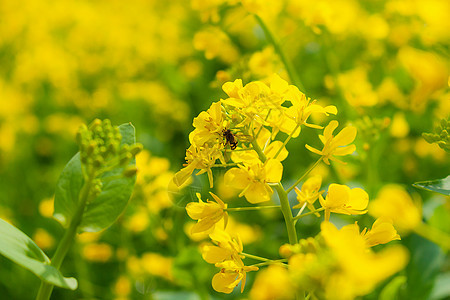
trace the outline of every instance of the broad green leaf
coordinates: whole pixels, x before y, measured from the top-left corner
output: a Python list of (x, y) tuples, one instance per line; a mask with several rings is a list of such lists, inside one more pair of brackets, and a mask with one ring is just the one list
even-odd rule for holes
[[(82, 221), (79, 227), (79, 232), (97, 232), (110, 226), (118, 218), (125, 208), (132, 193), (135, 181), (135, 177), (129, 178), (121, 178), (110, 180), (106, 180), (110, 177), (120, 175), (124, 169), (119, 167), (103, 174), (105, 181), (103, 185), (101, 194), (87, 205)], [(54, 216), (65, 228), (69, 225), (72, 217), (76, 210), (79, 199), (79, 195), (84, 183), (81, 168), (80, 156), (78, 152), (69, 162), (64, 169), (58, 181), (55, 193), (55, 209)], [(122, 138), (121, 144), (126, 144), (131, 145), (135, 143), (135, 130), (131, 123), (120, 125), (119, 127)], [(129, 165), (135, 165), (134, 159)]]
[(447, 233), (448, 234), (450, 234), (450, 212), (448, 208), (445, 206), (448, 204), (442, 204), (435, 209), (433, 214), (429, 220), (429, 225), (435, 228)]
[(434, 300), (443, 299), (449, 299), (450, 297), (450, 272), (446, 272), (446, 273), (439, 274), (436, 279), (436, 280), (435, 284), (431, 293), (430, 299)]
[(414, 234), (404, 240), (410, 252), (410, 261), (406, 269), (407, 284), (405, 299), (429, 299), (430, 294), (435, 282), (437, 276), (441, 270), (445, 257), (445, 255), (438, 245)]
[(404, 276), (396, 276), (384, 287), (379, 296), (379, 300), (394, 300), (399, 298), (399, 291), (401, 288), (406, 282), (406, 277)]
[(0, 253), (12, 261), (27, 269), (43, 280), (54, 285), (64, 288), (74, 290), (77, 288), (77, 280), (74, 278), (65, 278), (57, 269), (50, 265), (50, 260), (40, 248), (26, 235), (18, 229), (4, 220), (0, 219)]
[(426, 181), (417, 182), (413, 184), (413, 186), (424, 189), (430, 191), (442, 194), (447, 196), (450, 195), (450, 175), (445, 178), (441, 179)]

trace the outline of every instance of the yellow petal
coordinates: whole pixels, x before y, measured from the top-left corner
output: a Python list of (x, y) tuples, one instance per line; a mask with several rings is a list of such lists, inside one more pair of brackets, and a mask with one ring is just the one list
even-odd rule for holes
[(337, 127), (339, 123), (335, 120), (333, 120), (325, 127), (324, 132), (324, 134), (323, 134), (326, 139), (331, 138), (333, 132)]
[(247, 186), (251, 179), (249, 178), (248, 173), (248, 172), (239, 168), (232, 168), (225, 173), (224, 178), (225, 185), (233, 187), (237, 189), (243, 189)]
[(253, 204), (268, 201), (271, 199), (272, 191), (266, 184), (259, 182), (255, 182), (257, 183), (252, 183), (245, 193), (245, 197), (247, 201)]
[(356, 136), (357, 132), (357, 131), (356, 127), (352, 126), (348, 126), (341, 130), (333, 139), (333, 144), (338, 145), (347, 145), (353, 142)]
[(283, 146), (283, 142), (277, 140), (269, 144), (264, 150), (264, 154), (265, 154), (267, 158), (273, 158), (275, 155), (279, 150), (282, 145), (283, 147), (278, 156), (277, 155), (277, 160), (282, 161), (288, 156), (288, 152), (285, 146)]
[(227, 259), (230, 259), (231, 253), (232, 252), (228, 249), (220, 248), (220, 247), (209, 245), (207, 245), (202, 248), (202, 256), (205, 261), (211, 264), (216, 264), (214, 263), (222, 262)]
[(366, 209), (369, 202), (369, 197), (367, 193), (363, 190), (360, 188), (355, 188), (350, 191), (350, 197), (348, 203), (348, 205), (352, 207), (353, 209), (362, 210)]
[(197, 220), (203, 217), (204, 217), (204, 215), (205, 203), (201, 203), (191, 202), (186, 205), (186, 210), (188, 214), (192, 219)]
[(202, 219), (191, 228), (191, 234), (194, 234), (204, 232), (209, 230), (214, 226), (216, 222), (209, 218), (204, 218), (206, 219)]
[(280, 161), (276, 159), (269, 159), (265, 164), (264, 168), (266, 172), (266, 176), (265, 180), (268, 182), (275, 183), (281, 181), (283, 169), (283, 167)]
[(215, 291), (224, 293), (229, 294), (233, 291), (234, 288), (238, 285), (239, 281), (235, 279), (239, 276), (235, 273), (224, 273), (220, 272), (215, 275), (214, 276), (212, 280), (212, 286)]

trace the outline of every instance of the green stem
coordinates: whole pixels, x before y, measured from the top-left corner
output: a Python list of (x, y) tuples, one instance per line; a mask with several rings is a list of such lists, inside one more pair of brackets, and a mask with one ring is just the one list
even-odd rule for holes
[(305, 92), (305, 89), (293, 65), (287, 57), (274, 37), (262, 19), (262, 18), (255, 14), (254, 16), (256, 20), (261, 27), (264, 32), (267, 39), (272, 45), (279, 56), (286, 69), (287, 72), (293, 84), (298, 87), (300, 91)]
[(320, 212), (326, 209), (322, 207), (322, 208), (317, 209), (313, 211), (311, 211), (307, 213), (299, 215), (293, 218), (295, 220), (297, 220), (306, 216), (314, 214), (318, 212)]
[[(291, 244), (295, 244), (298, 242), (297, 238), (297, 234), (295, 229), (295, 225), (293, 219), (292, 211), (290, 207), (287, 193), (280, 182), (279, 182), (274, 186), (277, 191), (279, 198), (281, 207), (280, 207), (284, 217), (288, 235), (289, 243)], [(264, 161), (268, 160), (255, 140), (253, 140), (252, 143), (254, 149), (258, 154), (262, 162), (266, 162)]]
[(313, 169), (321, 162), (323, 157), (320, 157), (303, 175), (288, 189), (285, 191), (288, 193), (298, 185)]
[(228, 208), (224, 210), (226, 211), (241, 211), (258, 210), (267, 209), (280, 208), (280, 206), (278, 205), (274, 206), (264, 206), (250, 207), (246, 207)]
[(450, 249), (450, 235), (447, 234), (425, 223), (421, 223), (421, 224), (417, 226), (414, 230), (414, 232), (423, 237), (439, 245), (447, 251), (449, 251)]
[(227, 164), (214, 164), (210, 167), (228, 167), (237, 166), (240, 164), (238, 163), (229, 163)]
[(275, 264), (287, 267), (289, 265), (282, 263), (286, 261), (286, 259), (281, 259), (279, 260), (272, 260), (265, 262), (260, 263), (252, 265), (250, 266), (259, 267), (268, 265), (272, 265)]
[[(79, 200), (79, 204), (76, 210), (70, 223), (68, 228), (64, 234), (51, 261), (51, 265), (55, 267), (58, 271), (67, 253), (73, 242), (76, 235), (78, 226), (80, 225), (85, 208), (88, 202), (93, 184), (93, 179), (95, 178), (95, 174), (91, 173), (91, 176), (89, 176), (80, 192)], [(54, 286), (42, 280), (40, 288), (37, 295), (36, 300), (48, 300), (50, 297)]]
[(288, 234), (289, 242), (292, 245), (297, 243), (298, 242), (297, 235), (293, 218), (292, 211), (289, 204), (288, 195), (281, 184), (282, 183), (278, 183), (275, 187), (277, 191), (280, 200), (281, 208), (285, 221)]
[(295, 132), (300, 126), (301, 125), (297, 124), (293, 131), (292, 131), (286, 139), (283, 144), (276, 153), (273, 158), (276, 159), (281, 152), (282, 150), (287, 144), (292, 137)]
[(245, 256), (245, 257), (253, 259), (263, 261), (265, 262), (270, 261), (274, 261), (270, 259), (269, 259), (254, 255), (245, 253), (243, 252), (239, 253)]

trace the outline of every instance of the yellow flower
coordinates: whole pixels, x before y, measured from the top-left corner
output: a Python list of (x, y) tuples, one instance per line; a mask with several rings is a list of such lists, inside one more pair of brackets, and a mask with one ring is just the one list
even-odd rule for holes
[(82, 253), (86, 260), (96, 262), (101, 262), (103, 263), (109, 261), (112, 256), (112, 248), (109, 244), (103, 243), (97, 243), (95, 244), (89, 244), (84, 246)]
[(189, 138), (191, 144), (195, 144), (197, 146), (203, 146), (207, 142), (211, 140), (216, 140), (220, 135), (223, 129), (223, 122), (222, 107), (220, 102), (214, 102), (206, 112), (202, 111), (193, 121), (193, 125), (196, 129), (190, 133)]
[(231, 63), (237, 60), (239, 56), (239, 53), (237, 49), (232, 43), (228, 37), (220, 28), (216, 27), (210, 27), (201, 31), (200, 31), (195, 34), (193, 43), (195, 49), (199, 50), (203, 50), (207, 59), (219, 58), (221, 60), (226, 63)]
[(361, 236), (365, 239), (367, 246), (370, 247), (380, 244), (385, 244), (393, 240), (399, 240), (401, 239), (394, 227), (393, 228), (392, 221), (389, 219), (384, 217), (380, 217), (373, 223), (371, 231), (366, 228), (361, 232)]
[(329, 222), (323, 222), (321, 225), (321, 233), (336, 262), (333, 272), (329, 276), (325, 289), (326, 299), (353, 299), (358, 296), (366, 295), (374, 289), (376, 285), (400, 270), (405, 266), (408, 260), (408, 253), (402, 246), (396, 245), (376, 253), (374, 253), (368, 248), (364, 239), (359, 233), (359, 229), (357, 224), (346, 225), (339, 231), (335, 226)]
[(246, 272), (253, 271), (257, 271), (259, 268), (252, 266), (245, 266), (241, 260), (237, 261), (232, 260), (228, 260), (221, 263), (216, 263), (215, 266), (222, 268), (220, 272), (215, 275), (212, 280), (212, 286), (216, 291), (228, 294), (232, 292), (237, 285), (242, 281), (241, 286), (241, 294), (243, 291), (245, 286), (246, 280)]
[(221, 87), (229, 97), (228, 99), (221, 100), (223, 104), (228, 105), (233, 107), (245, 116), (244, 124), (254, 122), (261, 124), (266, 123), (266, 117), (270, 109), (276, 111), (284, 109), (281, 105), (285, 100), (286, 93), (288, 90), (288, 83), (275, 74), (269, 78), (269, 86), (260, 81), (254, 81), (242, 86), (242, 80), (238, 79), (233, 82), (227, 82)]
[(319, 200), (323, 208), (325, 208), (325, 221), (328, 221), (330, 216), (330, 212), (349, 215), (352, 214), (364, 214), (368, 211), (366, 209), (369, 201), (369, 197), (367, 193), (363, 190), (359, 188), (350, 189), (348, 186), (336, 184), (330, 184), (327, 195), (325, 199), (319, 194)]
[(55, 243), (55, 239), (44, 229), (40, 228), (37, 228), (32, 238), (39, 247), (44, 250), (47, 250), (53, 247)]
[[(269, 130), (264, 127), (254, 130), (260, 132), (256, 140), (258, 145), (262, 150), (267, 159), (273, 158), (281, 148), (280, 152), (276, 158), (277, 160), (282, 161), (287, 158), (288, 154), (289, 154), (285, 146), (283, 146), (283, 142), (276, 140), (271, 142), (271, 134)], [(234, 162), (238, 163), (243, 162), (250, 163), (255, 163), (260, 162), (259, 156), (256, 151), (252, 150), (248, 150), (246, 151), (233, 151), (231, 154), (231, 158)]]
[(156, 276), (159, 276), (168, 280), (173, 280), (172, 269), (174, 259), (171, 257), (166, 257), (161, 255), (158, 253), (145, 252), (142, 256), (139, 262), (139, 267), (143, 269), (143, 271)]
[(299, 91), (297, 87), (291, 85), (289, 87), (289, 91), (286, 96), (292, 104), (286, 111), (286, 115), (291, 119), (294, 124), (300, 125), (304, 125), (308, 127), (315, 128), (323, 128), (317, 125), (307, 123), (308, 119), (312, 113), (321, 113), (327, 115), (332, 114), (337, 115), (337, 109), (334, 105), (323, 107), (314, 103), (317, 101), (315, 100), (311, 102), (311, 99), (306, 97), (306, 95), (300, 91)]
[(191, 145), (186, 151), (186, 159), (187, 163), (184, 168), (177, 172), (174, 176), (172, 182), (178, 187), (182, 186), (191, 176), (195, 169), (201, 169), (196, 175), (207, 173), (211, 189), (213, 186), (213, 177), (211, 169), (215, 163), (218, 158), (225, 163), (222, 152), (218, 149), (218, 144), (216, 144), (212, 147), (210, 147), (206, 144), (202, 147), (196, 147), (195, 145)]
[(264, 164), (260, 162), (249, 164), (228, 170), (225, 174), (225, 184), (241, 190), (239, 197), (245, 196), (248, 201), (253, 204), (262, 202), (269, 201), (273, 192), (268, 183), (276, 183), (280, 181), (282, 177), (283, 166), (277, 159), (269, 159)]
[(204, 245), (201, 250), (203, 259), (209, 263), (213, 264), (222, 262), (228, 260), (240, 261), (241, 259), (240, 254), (243, 250), (243, 246), (241, 241), (239, 237), (233, 238), (226, 232), (222, 230), (216, 230), (210, 234), (211, 240), (218, 246), (212, 245)]
[(418, 207), (416, 207), (408, 193), (400, 185), (387, 185), (380, 190), (376, 199), (372, 201), (369, 207), (370, 214), (376, 217), (385, 217), (391, 219), (396, 226), (401, 230), (407, 231), (412, 230), (421, 223), (421, 213)]
[[(322, 178), (319, 174), (311, 177), (302, 184), (301, 190), (296, 187), (295, 186), (295, 190), (299, 204), (292, 207), (295, 208), (301, 208), (306, 204), (309, 210), (314, 211), (315, 210), (314, 203), (319, 197), (320, 193), (319, 192), (322, 182)], [(316, 212), (316, 216), (320, 217), (320, 214)]]
[(191, 229), (191, 234), (207, 231), (213, 228), (217, 222), (224, 218), (224, 229), (227, 223), (228, 215), (226, 211), (227, 205), (221, 199), (211, 192), (210, 193), (216, 202), (210, 201), (208, 199), (206, 203), (201, 200), (201, 196), (198, 192), (196, 195), (199, 201), (198, 203), (192, 202), (188, 203), (186, 207), (186, 211), (191, 218), (199, 221)]
[(333, 156), (342, 156), (350, 154), (354, 152), (357, 146), (353, 145), (347, 145), (352, 143), (356, 136), (357, 131), (355, 127), (351, 126), (346, 127), (335, 136), (333, 136), (333, 131), (337, 128), (338, 124), (337, 120), (333, 120), (325, 127), (323, 135), (318, 135), (324, 146), (321, 151), (314, 148), (308, 145), (305, 145), (307, 149), (314, 153), (318, 154), (322, 156), (325, 163), (329, 165), (330, 164), (329, 160), (337, 161), (342, 163), (344, 163)]
[(288, 272), (284, 267), (276, 265), (269, 265), (267, 269), (260, 271), (257, 276), (250, 292), (251, 299), (260, 300), (285, 299), (283, 300), (294, 299), (295, 297), (295, 291)]

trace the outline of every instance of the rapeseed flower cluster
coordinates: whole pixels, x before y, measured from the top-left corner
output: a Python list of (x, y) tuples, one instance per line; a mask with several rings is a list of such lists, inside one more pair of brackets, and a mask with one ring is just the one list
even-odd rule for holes
[[(370, 293), (377, 284), (404, 267), (408, 256), (406, 250), (399, 246), (377, 253), (369, 249), (374, 246), (401, 239), (393, 226), (392, 219), (384, 216), (376, 220), (371, 229), (360, 232), (357, 224), (348, 225), (339, 230), (330, 221), (330, 214), (359, 215), (368, 213), (369, 195), (362, 189), (334, 183), (328, 186), (326, 195), (321, 191), (322, 177), (318, 175), (311, 176), (305, 181), (300, 190), (297, 186), (309, 172), (321, 162), (330, 165), (332, 161), (345, 163), (335, 156), (346, 156), (355, 152), (356, 147), (353, 143), (357, 132), (356, 127), (348, 126), (335, 135), (338, 122), (332, 119), (325, 128), (312, 122), (310, 116), (314, 114), (328, 116), (337, 114), (336, 106), (323, 106), (305, 96), (297, 87), (290, 85), (278, 75), (273, 75), (266, 81), (254, 81), (244, 85), (241, 79), (224, 83), (223, 90), (228, 97), (212, 104), (209, 109), (200, 113), (193, 121), (194, 130), (189, 134), (190, 145), (186, 152), (186, 165), (174, 175), (172, 184), (181, 187), (197, 169), (196, 175), (207, 173), (210, 188), (214, 187), (217, 180), (213, 175), (213, 168), (228, 168), (224, 175), (224, 184), (238, 191), (237, 196), (245, 198), (248, 203), (255, 205), (270, 201), (275, 190), (280, 200), (280, 206), (232, 207), (210, 191), (211, 200), (203, 201), (201, 194), (197, 193), (198, 202), (191, 202), (186, 205), (187, 214), (197, 222), (191, 229), (191, 234), (207, 233), (213, 243), (201, 246), (202, 258), (219, 268), (219, 272), (212, 279), (212, 287), (218, 292), (231, 293), (239, 283), (243, 292), (248, 271), (258, 271), (261, 266), (271, 265), (256, 282), (251, 294), (256, 299), (271, 299), (279, 297), (293, 299), (296, 293), (304, 292), (313, 297), (332, 299), (350, 299)], [(284, 216), (290, 244), (281, 247), (280, 251), (286, 258), (278, 260), (272, 260), (245, 253), (239, 237), (232, 237), (227, 229), (228, 214), (234, 211), (279, 208)], [(291, 139), (299, 136), (304, 127), (324, 130), (318, 137), (323, 145), (321, 150), (305, 145), (312, 153), (320, 155), (316, 163), (290, 188), (285, 190), (281, 183), (283, 176), (283, 161), (289, 154), (286, 146)], [(324, 217), (320, 233), (315, 239), (311, 238), (298, 241), (294, 224), (304, 216), (313, 214), (319, 218), (323, 212)], [(280, 274), (279, 283), (289, 289), (278, 289), (265, 293), (257, 290), (268, 290), (261, 286), (271, 273)], [(291, 208), (287, 196), (295, 188), (298, 204)], [(259, 259), (262, 263), (246, 266), (243, 262), (243, 258)], [(296, 217), (291, 210), (296, 208), (301, 208)], [(288, 136), (283, 140), (277, 139), (283, 134)], [(303, 214), (305, 207), (310, 211)], [(318, 201), (321, 207), (315, 207)]]

